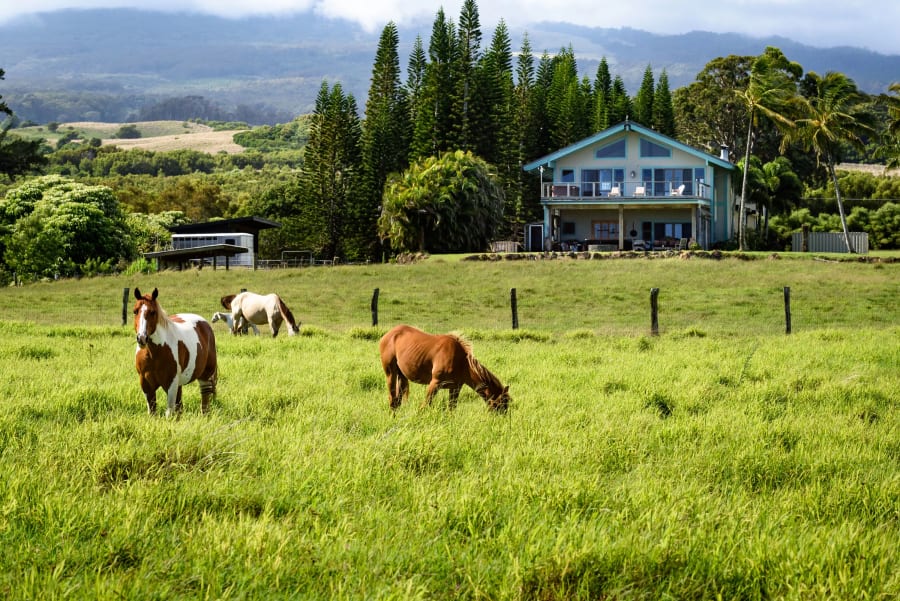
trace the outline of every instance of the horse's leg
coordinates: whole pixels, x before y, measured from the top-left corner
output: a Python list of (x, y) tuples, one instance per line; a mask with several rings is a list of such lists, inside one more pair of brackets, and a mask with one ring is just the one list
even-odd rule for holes
[(401, 403), (399, 376), (395, 367), (389, 367), (386, 371), (386, 378), (389, 396), (389, 400), (390, 408), (393, 410), (397, 409)]
[(151, 390), (149, 384), (147, 384), (142, 381), (141, 384), (141, 388), (144, 393), (148, 411), (148, 414), (153, 415), (156, 413), (156, 393), (155, 388)]
[(269, 316), (269, 325), (272, 330), (273, 334), (273, 338), (276, 337), (284, 320), (281, 315), (277, 313)]
[(423, 406), (427, 405), (431, 405), (434, 397), (440, 389), (440, 380), (436, 379), (432, 379), (427, 388), (426, 393), (425, 400)]
[(399, 385), (398, 396), (398, 406), (403, 402), (408, 401), (409, 393), (409, 381), (406, 377), (402, 372), (398, 370), (398, 381)]
[(210, 403), (215, 397), (215, 381), (205, 380), (198, 380), (201, 394), (201, 413), (206, 414), (209, 410)]
[(170, 385), (167, 390), (167, 407), (166, 416), (171, 417), (174, 413), (176, 416), (180, 415), (182, 408), (182, 388), (176, 378)]
[(455, 409), (457, 404), (458, 398), (461, 390), (461, 386), (454, 386), (449, 389), (449, 397), (448, 406), (450, 410)]

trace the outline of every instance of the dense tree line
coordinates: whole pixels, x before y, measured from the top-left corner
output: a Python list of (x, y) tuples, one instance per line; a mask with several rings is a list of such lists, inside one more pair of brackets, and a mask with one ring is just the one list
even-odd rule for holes
[[(67, 140), (41, 159), (49, 159), (48, 171), (112, 189), (122, 207), (132, 246), (121, 251), (126, 259), (160, 238), (159, 223), (257, 214), (281, 221), (282, 229), (263, 233), (262, 255), (279, 256), (282, 249), (307, 249), (322, 257), (375, 261), (404, 250), (449, 251), (481, 250), (491, 238), (520, 236), (521, 224), (542, 218), (536, 176), (522, 172), (522, 164), (629, 118), (717, 156), (723, 145), (738, 166), (738, 199), (763, 213), (757, 229), (749, 232), (742, 218), (735, 243), (739, 248), (784, 248), (791, 228), (801, 222), (814, 227), (861, 227), (872, 234), (872, 248), (896, 246), (896, 206), (883, 200), (900, 198), (893, 179), (837, 172), (840, 160), (877, 160), (894, 167), (900, 162), (900, 83), (876, 98), (859, 93), (852, 81), (838, 73), (806, 73), (774, 47), (757, 56), (729, 56), (712, 60), (689, 86), (670, 92), (665, 69), (656, 74), (648, 64), (636, 95), (629, 97), (621, 76), (612, 72), (604, 57), (591, 78), (581, 75), (573, 48), (535, 55), (526, 33), (516, 54), (502, 19), (485, 45), (475, 0), (465, 0), (457, 23), (439, 9), (428, 40), (417, 37), (403, 70), (398, 52), (399, 38), (395, 24), (386, 25), (378, 42), (363, 119), (355, 98), (336, 83), (322, 82), (312, 115), (240, 133), (235, 139), (251, 150), (240, 155), (205, 155), (188, 151), (161, 153), (100, 147), (90, 141)], [(2, 226), (5, 245), (20, 226), (17, 213), (6, 211)], [(8, 184), (39, 164), (4, 172)], [(162, 221), (139, 216), (167, 215)], [(5, 142), (0, 135), (0, 160)]]

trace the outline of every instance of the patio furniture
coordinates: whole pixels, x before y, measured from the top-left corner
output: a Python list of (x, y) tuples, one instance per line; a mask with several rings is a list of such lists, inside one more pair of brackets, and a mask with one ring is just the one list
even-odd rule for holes
[(646, 191), (645, 186), (637, 186), (635, 189), (634, 196), (637, 197), (645, 197), (646, 195)]
[(673, 188), (671, 191), (671, 195), (674, 196), (681, 196), (685, 188), (685, 184), (681, 184), (678, 188)]

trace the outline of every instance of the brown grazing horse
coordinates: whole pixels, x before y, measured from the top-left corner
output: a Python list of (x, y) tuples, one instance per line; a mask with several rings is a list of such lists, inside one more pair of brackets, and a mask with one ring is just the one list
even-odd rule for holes
[(157, 301), (158, 290), (154, 289), (152, 294), (144, 295), (135, 287), (134, 323), (136, 342), (135, 366), (140, 378), (140, 385), (145, 396), (149, 414), (156, 414), (156, 390), (162, 388), (167, 394), (167, 415), (182, 413), (182, 386), (195, 380), (199, 382), (201, 394), (201, 412), (208, 412), (210, 402), (215, 396), (217, 380), (217, 357), (214, 333), (210, 324), (198, 314), (176, 314), (169, 317)]
[(457, 334), (433, 335), (407, 325), (397, 325), (382, 337), (379, 344), (382, 365), (386, 376), (391, 409), (397, 409), (409, 394), (409, 381), (428, 385), (424, 404), (430, 404), (437, 391), (442, 388), (449, 389), (449, 408), (455, 408), (462, 385), (469, 386), (484, 399), (490, 409), (501, 412), (506, 412), (510, 401), (508, 386), (504, 387), (498, 378), (474, 358), (470, 343)]

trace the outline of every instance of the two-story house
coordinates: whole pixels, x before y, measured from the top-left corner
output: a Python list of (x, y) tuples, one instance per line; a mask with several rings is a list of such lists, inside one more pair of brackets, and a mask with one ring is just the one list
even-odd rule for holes
[(530, 250), (629, 250), (642, 243), (645, 249), (676, 248), (692, 241), (707, 249), (716, 243), (732, 239), (735, 218), (732, 179), (735, 167), (727, 158), (726, 149), (717, 157), (686, 145), (646, 127), (628, 120), (525, 165), (523, 170), (541, 173), (541, 201), (544, 217), (541, 229), (528, 232)]

